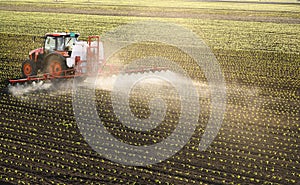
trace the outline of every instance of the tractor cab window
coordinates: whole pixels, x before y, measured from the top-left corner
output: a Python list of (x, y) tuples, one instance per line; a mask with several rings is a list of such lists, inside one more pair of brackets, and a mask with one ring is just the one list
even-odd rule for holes
[(57, 50), (59, 51), (63, 51), (64, 49), (64, 37), (57, 37)]
[(45, 51), (48, 52), (52, 52), (57, 50), (58, 51), (65, 51), (69, 52), (70, 55), (77, 39), (77, 37), (65, 36), (47, 36), (45, 42)]
[(45, 44), (45, 50), (53, 51), (55, 48), (55, 37), (50, 37), (49, 35), (46, 39)]
[(66, 37), (65, 40), (65, 50), (68, 51), (72, 51), (74, 44), (75, 46), (76, 38), (74, 37)]

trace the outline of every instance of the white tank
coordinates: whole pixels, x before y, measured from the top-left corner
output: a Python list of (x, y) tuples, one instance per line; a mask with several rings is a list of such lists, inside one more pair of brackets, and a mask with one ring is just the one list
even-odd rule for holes
[(79, 41), (74, 44), (72, 52), (71, 57), (66, 59), (68, 68), (69, 67), (75, 67), (75, 58), (76, 56), (80, 56), (80, 60), (82, 61), (81, 65), (82, 69), (82, 72), (85, 73), (86, 71), (85, 66), (86, 68), (87, 64), (86, 62), (96, 62), (90, 65), (96, 65), (96, 66), (92, 68), (98, 69), (97, 68), (104, 60), (103, 42), (99, 42), (99, 51), (97, 51), (97, 48), (92, 48), (96, 46), (97, 46), (98, 42), (97, 41), (93, 41), (91, 44), (92, 47), (90, 49), (91, 52), (95, 54), (99, 53), (99, 57), (95, 57), (100, 61), (87, 61), (87, 51), (89, 46), (88, 46), (87, 42), (81, 41)]
[(76, 56), (80, 56), (80, 59), (83, 61), (87, 60), (86, 59), (87, 49), (88, 45), (87, 42), (82, 41), (78, 41), (78, 43), (77, 41), (73, 47), (71, 57), (66, 59), (67, 61), (67, 66), (70, 67), (74, 67), (75, 65), (75, 58)]

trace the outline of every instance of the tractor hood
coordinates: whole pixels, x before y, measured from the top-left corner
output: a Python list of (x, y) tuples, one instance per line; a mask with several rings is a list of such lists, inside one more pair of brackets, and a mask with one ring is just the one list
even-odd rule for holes
[(37, 62), (38, 56), (39, 54), (43, 54), (44, 53), (44, 49), (43, 48), (40, 48), (33, 50), (29, 52), (29, 58), (34, 61)]
[(37, 49), (30, 51), (29, 53), (30, 57), (32, 54), (42, 54), (44, 50), (42, 49), (44, 48), (37, 48)]

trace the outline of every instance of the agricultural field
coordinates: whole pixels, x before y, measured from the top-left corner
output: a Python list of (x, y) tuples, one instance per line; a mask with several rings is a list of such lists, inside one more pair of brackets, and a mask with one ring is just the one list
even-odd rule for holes
[[(93, 0), (57, 0), (22, 0), (8, 1), (0, 0), (0, 155), (0, 184), (205, 184), (266, 184), (270, 185), (289, 184), (299, 184), (300, 180), (300, 44), (300, 1), (276, 0), (257, 1), (253, 0), (219, 2), (215, 1), (175, 0), (158, 1), (154, 0), (137, 1)], [(137, 83), (130, 92), (127, 105), (123, 92), (113, 92), (112, 83), (116, 81), (116, 76), (100, 77), (94, 85), (95, 89), (90, 88), (88, 79), (75, 89), (73, 80), (62, 81), (57, 84), (34, 90), (18, 86), (8, 87), (8, 79), (20, 78), (22, 61), (28, 58), (28, 52), (42, 46), (43, 39), (39, 37), (49, 32), (63, 32), (67, 30), (81, 33), (80, 40), (87, 40), (88, 35), (103, 35), (125, 25), (142, 21), (151, 21), (159, 27), (161, 22), (177, 25), (191, 31), (204, 41), (214, 55), (222, 72), (226, 86), (226, 107), (221, 126), (215, 138), (205, 151), (200, 150), (199, 146), (213, 111), (221, 112), (220, 108), (213, 106), (213, 94), (209, 89), (209, 83), (205, 73), (192, 57), (176, 46), (152, 41), (131, 44), (114, 53), (106, 62), (113, 64), (127, 65), (140, 59), (150, 61), (148, 65), (167, 66), (166, 76), (176, 80), (182, 87), (186, 87), (187, 81), (171, 72), (180, 68), (189, 76), (197, 96), (191, 91), (184, 91), (189, 106), (185, 105), (179, 91), (167, 82), (149, 80), (144, 83)], [(192, 135), (176, 153), (157, 163), (155, 158), (144, 158), (151, 164), (143, 165), (131, 165), (134, 159), (141, 160), (132, 148), (144, 148), (161, 143), (172, 135), (175, 144), (166, 148), (155, 148), (163, 158), (187, 138), (192, 130)], [(165, 108), (165, 115), (158, 126), (150, 130), (140, 130), (129, 125), (150, 117), (153, 112), (160, 115), (160, 110), (152, 109), (154, 105)], [(186, 108), (187, 119), (197, 117), (197, 124), (187, 121), (181, 124), (180, 119), (184, 114), (182, 108)], [(126, 75), (124, 81), (138, 78), (140, 74)], [(125, 145), (114, 145), (106, 133)], [(140, 31), (130, 33), (136, 38), (142, 35)], [(88, 128), (81, 128), (85, 121), (91, 122)], [(92, 147), (90, 141), (98, 142), (99, 147)], [(105, 127), (106, 131), (92, 132)], [(186, 34), (178, 35), (184, 41)], [(92, 113), (94, 107), (96, 114)]]

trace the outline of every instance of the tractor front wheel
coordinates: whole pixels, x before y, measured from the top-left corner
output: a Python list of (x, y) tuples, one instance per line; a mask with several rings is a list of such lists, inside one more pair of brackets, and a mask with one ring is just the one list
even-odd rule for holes
[(22, 64), (22, 73), (23, 77), (25, 77), (37, 75), (37, 71), (36, 64), (35, 62), (29, 59), (25, 60)]
[(65, 61), (63, 58), (63, 57), (58, 56), (54, 55), (52, 56), (50, 56), (47, 60), (45, 72), (55, 76), (64, 76), (65, 74), (64, 70), (68, 69), (67, 68)]

